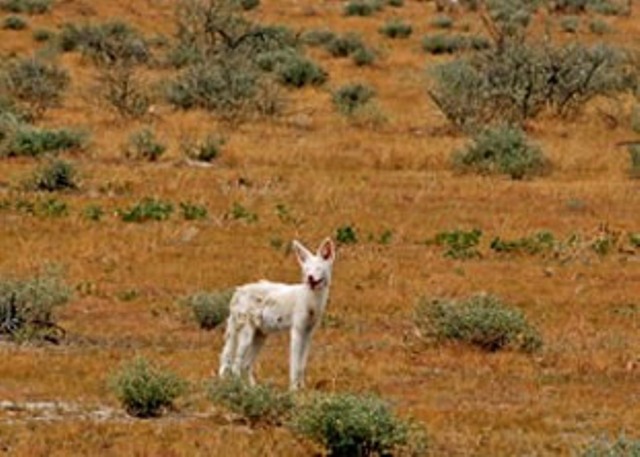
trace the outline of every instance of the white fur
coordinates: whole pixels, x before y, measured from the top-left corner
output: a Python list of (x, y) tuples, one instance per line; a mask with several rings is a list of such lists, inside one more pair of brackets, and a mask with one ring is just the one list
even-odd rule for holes
[(335, 256), (335, 247), (329, 237), (322, 242), (315, 255), (297, 241), (293, 241), (293, 247), (302, 270), (302, 282), (298, 284), (283, 284), (263, 280), (238, 287), (230, 301), (230, 313), (225, 334), (225, 344), (221, 354), (219, 376), (224, 377), (230, 373), (237, 376), (247, 376), (250, 383), (254, 385), (253, 364), (269, 333), (290, 329), (290, 389), (296, 390), (304, 386), (304, 373), (308, 356), (311, 337), (322, 317), (326, 306), (331, 282), (332, 267)]

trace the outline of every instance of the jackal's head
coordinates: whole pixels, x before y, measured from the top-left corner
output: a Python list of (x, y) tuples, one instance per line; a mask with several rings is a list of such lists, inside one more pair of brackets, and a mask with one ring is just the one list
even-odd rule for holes
[(312, 291), (319, 291), (329, 286), (331, 281), (332, 266), (335, 258), (335, 246), (330, 238), (326, 238), (320, 245), (315, 255), (299, 242), (294, 240), (292, 245), (302, 270), (303, 281)]

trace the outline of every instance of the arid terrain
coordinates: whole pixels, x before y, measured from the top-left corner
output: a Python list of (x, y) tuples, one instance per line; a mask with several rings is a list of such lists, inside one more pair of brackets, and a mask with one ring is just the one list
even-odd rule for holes
[[(59, 218), (0, 208), (0, 276), (31, 276), (47, 265), (57, 266), (73, 289), (73, 298), (55, 314), (68, 336), (59, 344), (1, 342), (0, 347), (0, 454), (20, 456), (103, 455), (107, 456), (308, 455), (319, 450), (284, 427), (249, 427), (235, 421), (208, 400), (202, 387), (217, 369), (224, 329), (200, 330), (178, 299), (195, 292), (218, 290), (263, 278), (285, 282), (297, 282), (300, 270), (288, 246), (292, 238), (314, 247), (346, 226), (356, 232), (358, 241), (338, 243), (330, 300), (323, 324), (314, 337), (307, 374), (309, 391), (374, 393), (389, 401), (398, 416), (415, 419), (427, 431), (431, 456), (579, 455), (595, 439), (637, 438), (640, 421), (640, 248), (626, 243), (627, 235), (640, 232), (640, 180), (631, 178), (628, 150), (615, 144), (640, 138), (629, 126), (634, 97), (597, 98), (569, 118), (543, 113), (525, 124), (528, 136), (541, 147), (552, 164), (549, 173), (521, 181), (498, 175), (462, 174), (453, 169), (449, 156), (469, 138), (455, 130), (427, 96), (428, 67), (453, 57), (423, 52), (421, 38), (437, 30), (430, 21), (438, 14), (434, 2), (406, 0), (400, 8), (387, 7), (367, 17), (345, 17), (342, 1), (264, 0), (246, 16), (261, 23), (286, 25), (297, 32), (325, 27), (337, 32), (358, 32), (380, 55), (372, 65), (357, 66), (349, 59), (336, 59), (317, 46), (304, 51), (328, 72), (324, 85), (282, 90), (288, 101), (281, 114), (231, 124), (202, 109), (179, 110), (157, 96), (144, 117), (124, 120), (97, 96), (98, 69), (80, 52), (60, 53), (56, 61), (69, 72), (70, 84), (59, 103), (33, 123), (39, 127), (80, 128), (90, 137), (86, 149), (60, 153), (79, 170), (79, 189), (52, 194), (21, 189), (21, 182), (40, 162), (34, 157), (0, 157), (0, 199), (6, 201), (56, 198), (68, 207)], [(481, 292), (492, 293), (518, 309), (538, 328), (545, 345), (532, 355), (510, 350), (490, 353), (456, 342), (429, 343), (419, 338), (412, 319), (420, 297), (464, 297)], [(33, 39), (33, 31), (42, 27), (57, 32), (64, 23), (97, 23), (116, 19), (134, 26), (147, 37), (174, 38), (174, 0), (107, 1), (55, 0), (48, 13), (24, 16), (29, 26), (23, 30), (0, 29), (0, 54), (3, 60), (29, 55), (48, 46)], [(135, 355), (143, 355), (187, 379), (191, 387), (171, 411), (157, 419), (134, 419), (123, 411), (108, 385), (109, 376)], [(557, 41), (606, 42), (640, 51), (640, 14), (604, 17), (611, 30), (598, 36), (585, 26), (572, 36), (560, 30), (557, 17), (541, 9), (534, 17), (531, 34), (540, 35), (547, 29)], [(166, 220), (126, 224), (117, 212), (147, 197), (205, 206), (209, 215), (203, 220), (185, 220), (176, 212)], [(497, 252), (489, 247), (492, 238), (516, 239), (546, 229), (561, 241), (575, 234), (585, 243), (555, 256)], [(349, 82), (364, 82), (376, 90), (375, 118), (360, 123), (339, 113), (332, 103), (332, 91)], [(257, 365), (258, 381), (287, 389), (288, 335), (270, 337)], [(476, 258), (446, 258), (443, 247), (427, 242), (443, 231), (476, 229), (483, 233)], [(196, 166), (185, 159), (179, 144), (185, 136), (211, 133), (223, 135), (226, 141), (210, 166)], [(147, 125), (168, 147), (158, 161), (130, 160), (121, 151), (130, 134)], [(377, 30), (395, 16), (412, 24), (414, 33), (407, 39), (391, 40)], [(456, 28), (486, 33), (476, 12), (461, 10), (450, 13)], [(151, 85), (173, 78), (177, 70), (150, 64), (141, 76)], [(602, 254), (589, 247), (603, 235), (619, 241)], [(84, 217), (89, 205), (105, 210), (99, 221)], [(581, 15), (586, 25), (592, 12)]]

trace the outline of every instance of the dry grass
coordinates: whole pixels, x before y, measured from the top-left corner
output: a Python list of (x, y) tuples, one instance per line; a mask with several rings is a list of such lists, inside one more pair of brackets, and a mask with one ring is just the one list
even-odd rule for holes
[[(266, 2), (250, 16), (303, 29), (327, 26), (339, 33), (357, 29), (384, 57), (365, 69), (316, 49), (309, 52), (331, 75), (327, 86), (288, 93), (293, 101), (283, 118), (229, 128), (202, 111), (179, 112), (159, 102), (149, 122), (167, 143), (167, 153), (156, 163), (131, 163), (122, 158), (120, 146), (144, 121), (123, 122), (91, 98), (97, 71), (77, 54), (64, 54), (60, 62), (71, 71), (72, 84), (60, 107), (48, 110), (40, 125), (85, 127), (93, 134), (89, 150), (73, 158), (81, 174), (81, 191), (58, 196), (71, 208), (69, 216), (49, 219), (0, 209), (0, 274), (31, 274), (47, 261), (64, 267), (67, 281), (77, 287), (73, 301), (60, 312), (60, 323), (69, 332), (69, 343), (56, 347), (0, 346), (0, 398), (15, 401), (65, 401), (87, 406), (119, 407), (107, 387), (107, 374), (137, 353), (157, 361), (197, 385), (215, 371), (223, 337), (220, 328), (207, 334), (186, 318), (176, 299), (199, 290), (216, 290), (263, 277), (294, 282), (299, 274), (294, 258), (277, 245), (297, 237), (312, 244), (346, 224), (355, 226), (360, 242), (339, 249), (327, 323), (315, 336), (307, 378), (312, 389), (334, 391), (372, 391), (391, 401), (401, 415), (414, 417), (428, 429), (434, 455), (569, 455), (601, 434), (616, 436), (640, 423), (640, 410), (636, 408), (640, 375), (640, 265), (638, 253), (615, 252), (602, 258), (589, 253), (564, 261), (536, 256), (500, 256), (489, 252), (488, 237), (518, 238), (546, 228), (562, 239), (575, 232), (588, 236), (603, 222), (618, 230), (638, 232), (639, 183), (628, 178), (626, 153), (613, 145), (634, 136), (625, 123), (611, 129), (593, 105), (575, 120), (541, 119), (529, 126), (530, 135), (543, 147), (555, 167), (550, 175), (527, 182), (513, 182), (505, 178), (454, 175), (448, 164), (449, 152), (465, 143), (465, 137), (451, 133), (424, 93), (425, 65), (447, 58), (424, 56), (419, 43), (435, 13), (435, 4), (411, 1), (368, 18), (344, 18), (340, 2)], [(230, 422), (197, 391), (186, 396), (178, 411), (155, 421), (139, 421), (116, 415), (103, 421), (71, 415), (38, 422), (36, 415), (0, 409), (0, 448), (13, 455), (305, 455), (314, 450), (282, 428), (249, 429)], [(515, 353), (489, 354), (458, 345), (426, 346), (415, 337), (411, 318), (418, 295), (463, 297), (482, 291), (490, 292), (523, 309), (541, 331), (546, 348), (534, 357)], [(72, 0), (54, 3), (51, 13), (29, 18), (33, 29), (117, 17), (127, 20), (149, 35), (171, 32), (172, 1), (163, 0), (95, 2)], [(330, 90), (351, 81), (363, 81), (374, 87), (388, 122), (375, 129), (353, 125), (333, 110)], [(114, 213), (148, 196), (207, 205), (209, 219), (186, 222), (175, 214), (167, 221), (127, 225)], [(441, 248), (423, 243), (440, 231), (476, 227), (485, 233), (481, 259), (459, 261), (443, 258)], [(179, 151), (183, 132), (204, 136), (215, 129), (229, 139), (212, 168), (185, 167)], [(258, 363), (259, 378), (284, 389), (287, 377), (286, 334), (270, 339)], [(17, 198), (12, 188), (36, 165), (30, 159), (0, 159), (0, 200)], [(29, 32), (0, 31), (0, 55), (31, 53), (36, 45)], [(605, 39), (637, 47), (640, 24), (635, 16), (610, 19), (617, 32)], [(389, 42), (377, 30), (393, 14), (412, 22), (414, 34), (407, 40)], [(224, 217), (236, 201), (259, 216), (255, 224)], [(82, 209), (91, 204), (102, 206), (106, 213), (99, 223), (82, 218)], [(275, 207), (283, 203), (293, 219), (281, 220)], [(481, 29), (476, 17), (462, 14), (475, 32)], [(387, 228), (394, 234), (387, 245), (377, 241)], [(153, 71), (149, 77), (156, 80), (168, 70)]]

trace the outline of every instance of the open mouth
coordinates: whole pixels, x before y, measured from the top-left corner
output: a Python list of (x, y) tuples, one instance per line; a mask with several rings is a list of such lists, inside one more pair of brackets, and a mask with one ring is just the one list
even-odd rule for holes
[(324, 282), (323, 278), (316, 279), (311, 276), (308, 277), (308, 281), (309, 287), (313, 290), (315, 290), (321, 288)]

